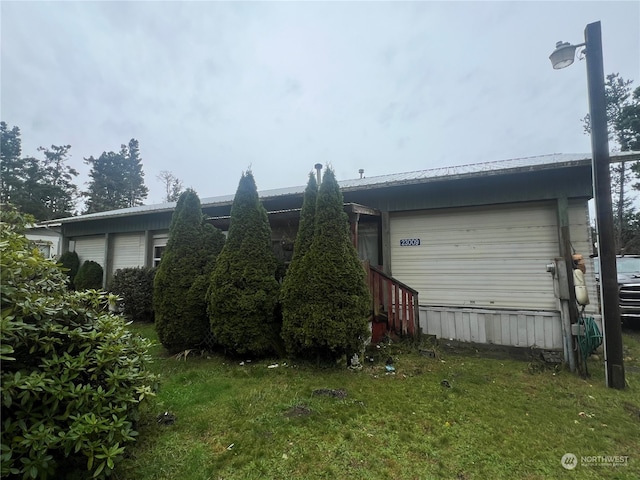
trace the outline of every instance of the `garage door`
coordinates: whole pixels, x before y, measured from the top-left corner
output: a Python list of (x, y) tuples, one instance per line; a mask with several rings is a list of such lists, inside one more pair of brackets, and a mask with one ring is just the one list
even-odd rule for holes
[(85, 237), (75, 238), (75, 251), (78, 255), (81, 264), (88, 260), (96, 262), (104, 268), (105, 252), (105, 236), (92, 236), (90, 237)]
[(556, 211), (553, 204), (540, 203), (433, 210), (397, 213), (390, 216), (391, 249), (391, 268), (395, 277), (419, 291), (420, 305), (540, 310), (557, 310), (557, 302), (554, 294), (552, 277), (544, 270), (549, 261), (559, 255)]
[(145, 265), (145, 238), (144, 233), (136, 233), (134, 234), (117, 234), (112, 237), (112, 254), (113, 262), (112, 267), (114, 273), (117, 269), (125, 268), (136, 267)]

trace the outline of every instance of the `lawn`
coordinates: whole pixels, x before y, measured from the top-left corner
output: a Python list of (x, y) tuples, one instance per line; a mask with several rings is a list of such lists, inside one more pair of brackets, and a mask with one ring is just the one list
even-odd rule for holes
[[(161, 345), (153, 348), (154, 368), (163, 377), (157, 399), (140, 422), (140, 437), (113, 474), (116, 479), (156, 480), (255, 479), (453, 479), (640, 478), (640, 331), (624, 333), (628, 389), (621, 391), (605, 388), (601, 359), (590, 359), (591, 378), (584, 379), (567, 371), (521, 360), (486, 358), (471, 350), (459, 354), (440, 349), (436, 358), (423, 355), (415, 348), (396, 343), (372, 350), (373, 360), (357, 372), (341, 368), (322, 368), (275, 359), (247, 362), (191, 353), (186, 359), (167, 355)], [(583, 456), (629, 456), (626, 465), (614, 466), (580, 464)], [(573, 470), (564, 469), (559, 460), (566, 453), (577, 454), (578, 466)], [(133, 329), (150, 338), (156, 338), (152, 325), (132, 325)], [(395, 373), (386, 372), (386, 359), (392, 357)]]

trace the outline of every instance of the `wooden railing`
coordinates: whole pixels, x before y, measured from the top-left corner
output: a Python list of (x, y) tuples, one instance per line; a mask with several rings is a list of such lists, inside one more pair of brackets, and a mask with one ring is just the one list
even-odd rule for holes
[[(366, 263), (364, 268), (368, 273), (368, 281), (373, 303), (373, 322), (379, 321), (386, 316), (386, 329), (398, 335), (413, 336), (418, 332), (419, 316), (418, 292), (394, 278), (386, 274), (381, 270)], [(374, 330), (374, 344), (376, 340), (376, 334)]]

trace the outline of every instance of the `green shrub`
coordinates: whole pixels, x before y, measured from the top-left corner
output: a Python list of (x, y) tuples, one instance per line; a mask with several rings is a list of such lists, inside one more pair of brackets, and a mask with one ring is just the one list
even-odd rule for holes
[(318, 188), (316, 177), (312, 171), (309, 177), (300, 214), (299, 226), (295, 241), (293, 256), (282, 285), (281, 292), (282, 316), (282, 330), (281, 334), (285, 344), (287, 352), (291, 355), (303, 355), (303, 343), (304, 339), (303, 330), (304, 321), (308, 314), (306, 310), (308, 306), (306, 300), (309, 296), (306, 270), (302, 266), (303, 259), (312, 244), (315, 225), (315, 217)]
[(97, 291), (68, 292), (67, 277), (54, 262), (44, 259), (37, 249), (30, 249), (27, 239), (13, 227), (23, 222), (15, 212), (2, 212), (0, 251), (1, 264), (0, 279), (2, 283), (0, 345), (1, 408), (2, 428), (1, 432), (0, 475), (4, 478), (59, 478), (80, 468), (85, 471), (84, 478), (104, 478), (123, 455), (126, 445), (134, 440), (137, 433), (134, 427), (141, 403), (155, 391), (156, 378), (147, 371), (149, 341), (128, 331), (121, 317), (106, 313), (107, 295)]
[(117, 269), (113, 277), (109, 290), (113, 293), (119, 296), (122, 300), (123, 313), (131, 320), (148, 322), (153, 321), (153, 285), (156, 268), (151, 268), (138, 267), (132, 268)]
[(102, 289), (103, 283), (103, 268), (96, 262), (88, 260), (83, 263), (73, 281), (76, 290), (80, 291), (90, 289), (95, 289), (97, 290)]
[(168, 350), (177, 351), (192, 348), (203, 344), (210, 331), (205, 299), (208, 286), (208, 279), (216, 259), (224, 244), (224, 236), (221, 231), (204, 222), (200, 201), (195, 191), (190, 189), (181, 194), (172, 217), (167, 246), (155, 277), (153, 298), (155, 314), (155, 325), (161, 342)]
[(347, 215), (344, 211), (343, 197), (332, 169), (327, 168), (320, 186), (316, 205), (315, 226), (313, 238), (309, 250), (302, 260), (300, 268), (305, 272), (307, 285), (304, 310), (304, 319), (301, 331), (301, 343), (306, 355), (314, 355), (318, 358), (335, 359), (345, 354), (349, 355), (362, 351), (364, 341), (368, 335), (368, 320), (371, 308), (371, 301), (364, 270), (350, 237)]
[(279, 285), (275, 277), (277, 263), (272, 247), (271, 231), (266, 211), (260, 202), (254, 178), (250, 171), (241, 177), (231, 210), (230, 227), (227, 240), (216, 262), (211, 278), (208, 303), (208, 311), (215, 340), (229, 353), (242, 354), (263, 355), (281, 349), (280, 330), (281, 321), (277, 313), (277, 301)]
[(73, 280), (77, 274), (80, 266), (80, 263), (78, 255), (76, 252), (71, 252), (67, 251), (60, 256), (59, 262), (66, 271), (68, 278), (68, 283), (70, 288), (74, 289), (75, 287)]

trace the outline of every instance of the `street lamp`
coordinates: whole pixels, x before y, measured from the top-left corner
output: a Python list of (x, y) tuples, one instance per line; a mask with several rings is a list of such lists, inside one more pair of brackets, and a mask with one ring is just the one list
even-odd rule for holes
[(592, 170), (596, 216), (598, 254), (600, 261), (600, 287), (604, 333), (605, 369), (607, 386), (619, 389), (625, 388), (625, 380), (622, 351), (622, 336), (617, 277), (611, 192), (609, 151), (601, 31), (600, 21), (586, 25), (585, 32), (585, 43), (572, 45), (566, 42), (558, 42), (554, 51), (549, 57), (554, 69), (561, 69), (573, 64), (576, 49), (583, 46), (586, 58), (592, 155)]
[(561, 69), (571, 65), (574, 61), (576, 49), (580, 47), (587, 45), (584, 43), (576, 45), (572, 45), (567, 42), (560, 41), (556, 43), (556, 48), (549, 57), (551, 62), (554, 69)]

